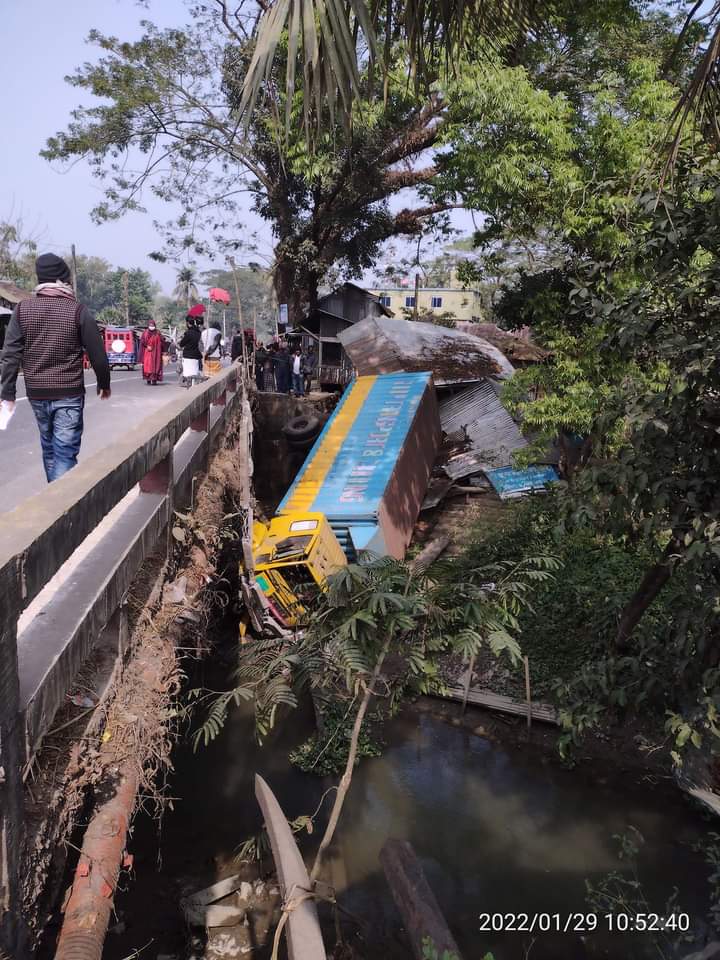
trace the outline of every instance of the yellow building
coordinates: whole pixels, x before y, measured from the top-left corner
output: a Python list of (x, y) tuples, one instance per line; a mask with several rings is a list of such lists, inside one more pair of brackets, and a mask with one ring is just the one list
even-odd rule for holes
[[(483, 317), (479, 292), (457, 286), (451, 287), (420, 287), (418, 291), (418, 314), (420, 318), (429, 314), (441, 315), (452, 314), (455, 319), (460, 321), (481, 322)], [(401, 317), (405, 315), (404, 311), (413, 311), (415, 307), (415, 286), (406, 287), (389, 287), (372, 289), (370, 292), (379, 298), (381, 304), (393, 311), (396, 316)]]

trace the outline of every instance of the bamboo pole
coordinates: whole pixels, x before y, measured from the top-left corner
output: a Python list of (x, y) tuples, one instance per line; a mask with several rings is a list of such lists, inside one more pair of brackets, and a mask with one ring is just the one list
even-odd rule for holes
[(525, 679), (525, 687), (527, 707), (527, 727), (530, 731), (532, 723), (532, 707), (530, 682), (529, 659), (527, 655), (523, 656)]
[(472, 677), (475, 661), (475, 655), (473, 654), (470, 658), (466, 679), (462, 704), (461, 709), (461, 716), (465, 714)]
[(72, 282), (72, 286), (77, 298), (78, 291), (77, 286), (77, 270), (76, 251), (75, 244), (71, 244), (71, 262)]

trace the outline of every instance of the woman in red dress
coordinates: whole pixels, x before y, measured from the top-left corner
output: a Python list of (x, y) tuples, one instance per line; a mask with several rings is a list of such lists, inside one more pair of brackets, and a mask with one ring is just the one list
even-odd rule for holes
[(143, 376), (150, 386), (163, 380), (163, 371), (162, 354), (163, 338), (156, 326), (155, 322), (151, 320), (146, 331), (142, 333), (141, 341)]

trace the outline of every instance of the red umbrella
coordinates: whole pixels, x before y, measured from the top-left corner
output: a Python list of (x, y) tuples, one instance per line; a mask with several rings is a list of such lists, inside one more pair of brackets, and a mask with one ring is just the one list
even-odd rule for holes
[(188, 316), (195, 317), (199, 317), (203, 316), (205, 312), (205, 308), (203, 304), (197, 304), (188, 311)]
[(228, 292), (221, 288), (211, 288), (209, 291), (209, 299), (212, 301), (221, 303), (228, 306), (230, 302), (230, 296)]

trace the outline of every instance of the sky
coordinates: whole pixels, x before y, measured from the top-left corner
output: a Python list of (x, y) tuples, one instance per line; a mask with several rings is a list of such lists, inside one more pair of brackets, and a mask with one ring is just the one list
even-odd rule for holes
[[(146, 255), (161, 244), (151, 221), (167, 217), (168, 206), (146, 195), (147, 214), (133, 213), (113, 222), (95, 226), (89, 214), (101, 197), (101, 184), (91, 176), (88, 166), (82, 160), (68, 170), (58, 163), (51, 164), (38, 155), (48, 137), (65, 128), (72, 109), (93, 99), (84, 91), (73, 88), (63, 80), (81, 64), (98, 56), (96, 49), (85, 42), (92, 27), (130, 41), (141, 34), (140, 19), (149, 18), (160, 26), (178, 25), (186, 19), (183, 0), (152, 0), (148, 10), (129, 0), (2, 0), (3, 80), (0, 86), (0, 116), (2, 120), (2, 145), (0, 149), (0, 219), (21, 217), (26, 231), (36, 238), (41, 251), (65, 252), (74, 242), (77, 253), (103, 257), (115, 266), (139, 266), (148, 270), (168, 294), (172, 291), (177, 267), (173, 264), (158, 264)], [(252, 227), (263, 233), (268, 246), (271, 239), (268, 225), (251, 213)]]
[[(177, 265), (156, 263), (147, 254), (161, 246), (152, 220), (168, 218), (169, 206), (146, 194), (143, 199), (149, 213), (132, 213), (117, 221), (95, 225), (89, 213), (102, 197), (101, 183), (92, 177), (87, 164), (80, 160), (70, 168), (44, 160), (38, 155), (48, 137), (65, 128), (75, 106), (93, 101), (90, 95), (67, 84), (63, 79), (84, 62), (98, 58), (99, 52), (85, 41), (91, 28), (131, 41), (141, 34), (140, 20), (150, 18), (160, 27), (177, 26), (185, 20), (186, 12), (183, 0), (151, 0), (147, 10), (133, 0), (2, 0), (3, 81), (0, 87), (0, 116), (2, 120), (2, 145), (0, 149), (0, 220), (18, 217), (43, 252), (68, 252), (74, 242), (77, 253), (103, 257), (114, 266), (141, 267), (149, 271), (168, 295), (173, 290)], [(269, 225), (250, 211), (245, 214), (250, 230), (257, 231), (262, 250), (271, 251), (272, 239)], [(463, 232), (473, 229), (468, 215), (458, 212), (452, 219)], [(211, 268), (211, 263), (199, 263), (201, 269)]]

